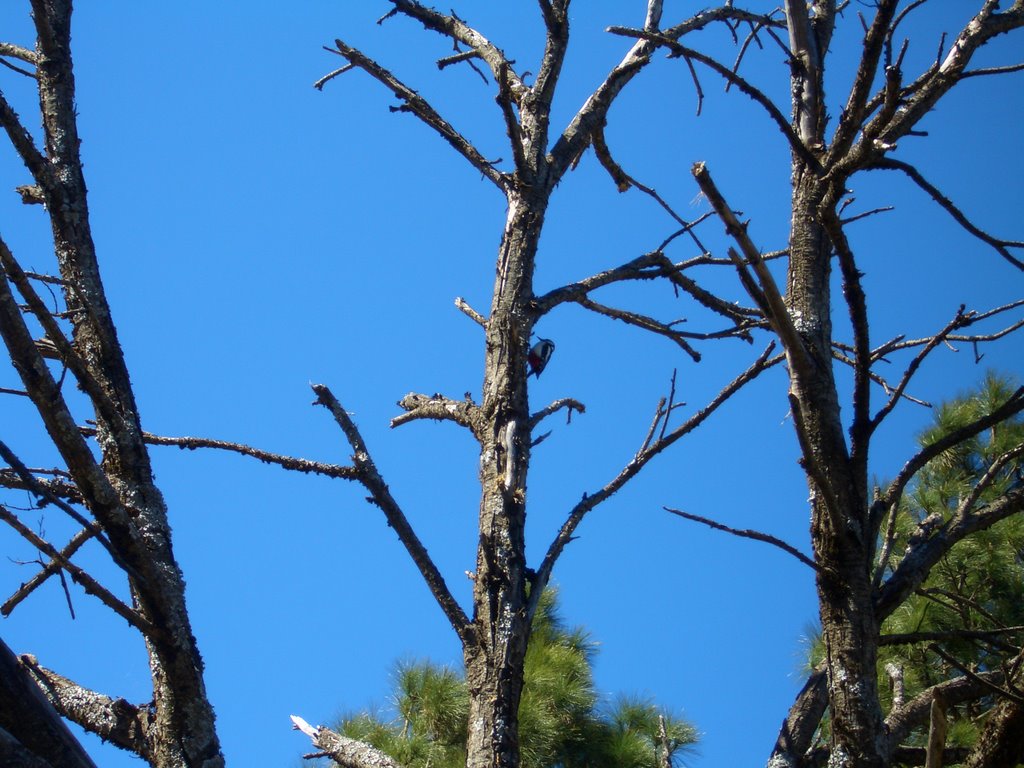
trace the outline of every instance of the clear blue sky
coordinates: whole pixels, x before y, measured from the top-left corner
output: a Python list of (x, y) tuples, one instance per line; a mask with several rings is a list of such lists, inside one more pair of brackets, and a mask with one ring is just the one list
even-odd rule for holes
[[(408, 391), (478, 396), (484, 358), (481, 331), (452, 305), (457, 295), (486, 312), (504, 213), (504, 199), (443, 142), (409, 115), (389, 114), (390, 97), (364, 73), (350, 72), (318, 93), (311, 83), (343, 62), (320, 48), (339, 36), (393, 68), (491, 157), (510, 157), (492, 91), (465, 65), (438, 73), (432, 61), (451, 52), (443, 39), (402, 18), (375, 27), (387, 2), (211, 3), (80, 3), (73, 28), (82, 147), (101, 267), (148, 431), (214, 437), (336, 463), (347, 463), (347, 445), (325, 410), (311, 408), (310, 381), (326, 383), (354, 415), (385, 477), (459, 599), (468, 607), (476, 541), (477, 459), (471, 439), (453, 426), (419, 422), (389, 431), (396, 401)], [(710, 531), (665, 514), (663, 504), (773, 534), (807, 550), (806, 487), (797, 465), (781, 370), (749, 389), (587, 519), (554, 574), (568, 621), (586, 626), (601, 645), (595, 674), (602, 691), (646, 694), (690, 719), (704, 734), (692, 768), (722, 768), (763, 762), (801, 679), (801, 639), (816, 613), (810, 569), (772, 547)], [(292, 474), (232, 455), (154, 448), (152, 457), (165, 494), (225, 753), (232, 766), (293, 766), (309, 742), (289, 728), (288, 714), (330, 724), (341, 713), (384, 702), (396, 658), (421, 657), (458, 664), (457, 641), (383, 518), (355, 485)], [(547, 372), (530, 389), (534, 408), (568, 395), (586, 403), (585, 416), (550, 422), (555, 433), (535, 451), (529, 487), (528, 554), (535, 565), (573, 502), (605, 484), (637, 450), (674, 368), (688, 416), (737, 373), (767, 341), (706, 343), (698, 366), (669, 343), (569, 306), (546, 318), (537, 331), (559, 345)], [(610, 115), (608, 138), (620, 162), (690, 217), (705, 212), (688, 168), (703, 159), (764, 250), (785, 245), (789, 149), (759, 108), (703, 72), (703, 116), (684, 63), (660, 60), (630, 86)], [(951, 318), (961, 302), (981, 310), (1021, 297), (1022, 275), (964, 233), (910, 183), (882, 173), (854, 180), (855, 212), (898, 206), (851, 229), (872, 307), (873, 340), (930, 335)], [(1024, 72), (1002, 79), (976, 78), (925, 120), (927, 139), (908, 139), (897, 153), (946, 190), (976, 222), (1005, 237), (1023, 238), (1024, 161), (1016, 143), (1024, 116)], [(538, 259), (538, 293), (619, 264), (654, 248), (674, 229), (671, 220), (638, 192), (620, 195), (589, 153), (555, 193)], [(140, 638), (74, 587), (75, 622), (54, 582), (0, 624), (6, 643), (87, 686), (137, 702), (147, 701), (149, 680)], [(603, 27), (643, 22), (641, 1), (579, 0), (554, 125), (561, 127), (629, 46)], [(910, 391), (935, 403), (974, 384), (988, 367), (1022, 376), (1022, 341), (1012, 338), (987, 348), (980, 367), (969, 348), (935, 353)], [(51, 268), (44, 217), (10, 190), (30, 179), (6, 145), (0, 153), (0, 231), (26, 267)], [(535, 70), (542, 40), (535, 3), (468, 3), (457, 9), (526, 69)], [(903, 406), (877, 437), (873, 469), (880, 477), (895, 474), (930, 415), (923, 407)], [(934, 57), (941, 31), (955, 32), (971, 2), (925, 5), (904, 69), (915, 74)], [(32, 467), (55, 461), (26, 402), (3, 398), (3, 438)], [(665, 287), (647, 285), (603, 298), (700, 327), (700, 313)], [(788, 92), (782, 54), (770, 46), (747, 63), (746, 71), (777, 98)], [(36, 555), (6, 530), (0, 536), (0, 584), (7, 595), (33, 570), (10, 562)], [(8, 0), (0, 9), (0, 39), (31, 46), (27, 4)], [(2, 69), (0, 85), (30, 125), (37, 124), (28, 80)], [(113, 768), (140, 763), (90, 738), (97, 763)], [(1018, 61), (1020, 38), (994, 46), (985, 63)], [(850, 10), (832, 49), (840, 56), (861, 26)], [(737, 301), (743, 298), (730, 274), (704, 275)], [(829, 87), (837, 105), (850, 73), (838, 64)], [(694, 3), (666, 2), (666, 25), (693, 11)], [(42, 522), (55, 539), (71, 530), (51, 509)], [(720, 51), (724, 35), (705, 32), (693, 42)], [(720, 226), (701, 232), (710, 247), (723, 248)], [(678, 260), (695, 254), (681, 239), (669, 253)], [(95, 549), (81, 560), (108, 575)], [(0, 386), (17, 386), (13, 370), (1, 367)]]

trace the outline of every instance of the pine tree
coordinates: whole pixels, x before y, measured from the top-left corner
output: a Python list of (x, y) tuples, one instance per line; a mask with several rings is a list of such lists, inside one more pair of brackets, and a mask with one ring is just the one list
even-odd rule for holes
[[(882, 685), (881, 690), (889, 689), (888, 705), (909, 699), (928, 688), (971, 672), (1000, 670), (1018, 654), (1024, 640), (1024, 519), (1016, 514), (959, 542), (935, 565), (921, 587), (891, 615), (882, 627), (881, 674), (891, 679), (902, 679), (902, 686)], [(1021, 482), (1021, 450), (1024, 443), (1024, 420), (1017, 418), (999, 424), (939, 455), (924, 468), (916, 487), (896, 519), (890, 555), (901, 554), (943, 526), (966, 500), (978, 494), (980, 503), (999, 497)], [(990, 374), (978, 390), (941, 406), (932, 426), (919, 437), (922, 445), (929, 444), (988, 413), (1006, 401), (1014, 389), (1007, 380)], [(949, 708), (946, 747), (971, 747), (996, 697), (992, 696)], [(928, 735), (926, 728), (913, 734), (912, 743), (925, 745)]]
[[(936, 687), (976, 673), (1014, 669), (1024, 643), (1024, 519), (1016, 514), (961, 540), (938, 561), (920, 587), (890, 615), (881, 628), (878, 679), (887, 715)], [(938, 455), (922, 469), (912, 493), (907, 494), (891, 524), (884, 520), (876, 567), (886, 576), (894, 564), (929, 537), (936, 535), (966, 501), (984, 504), (1021, 485), (1024, 448), (1024, 421), (1018, 417), (998, 424)], [(974, 746), (993, 706), (1000, 700), (994, 687), (990, 695), (940, 703), (940, 714), (931, 716), (901, 740), (904, 758), (896, 764), (919, 764), (935, 719), (940, 718), (946, 766), (960, 764)], [(932, 425), (919, 436), (920, 446), (930, 445), (1005, 404), (1014, 388), (1009, 380), (990, 373), (978, 389), (940, 406)], [(822, 660), (824, 649), (817, 626), (807, 631), (808, 671)], [(825, 719), (819, 736), (823, 744), (828, 738), (829, 722)]]
[[(549, 589), (543, 594), (532, 627), (531, 640), (526, 656), (524, 686), (519, 716), (523, 768), (666, 768), (677, 765), (681, 754), (698, 740), (695, 727), (640, 697), (621, 697), (612, 702), (604, 702), (594, 686), (592, 666), (597, 646), (583, 629), (566, 627), (559, 614), (556, 591)], [(391, 713), (363, 712), (343, 718), (338, 730), (347, 737), (372, 744), (408, 768), (460, 768), (465, 765), (468, 707), (468, 696), (464, 676), (452, 668), (426, 661), (399, 662), (395, 670)]]

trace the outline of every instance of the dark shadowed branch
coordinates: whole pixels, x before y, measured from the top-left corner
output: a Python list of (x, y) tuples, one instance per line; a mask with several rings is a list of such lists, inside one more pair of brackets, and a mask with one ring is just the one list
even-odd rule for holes
[(707, 518), (668, 507), (663, 507), (667, 512), (692, 521), (700, 523), (709, 527), (741, 537), (764, 542), (783, 550), (814, 570), (818, 570), (818, 567), (812, 559), (791, 545), (769, 534), (749, 529), (736, 529)]
[(1024, 262), (1010, 253), (1010, 248), (1019, 249), (1024, 248), (1024, 241), (1007, 240), (994, 237), (972, 223), (960, 209), (936, 187), (926, 180), (920, 172), (911, 164), (889, 158), (879, 160), (870, 166), (869, 169), (895, 170), (902, 172), (952, 216), (955, 221), (970, 234), (990, 246), (1006, 260), (1018, 268), (1024, 270)]
[(0, 519), (8, 524), (21, 536), (39, 551), (58, 563), (60, 567), (69, 573), (74, 581), (80, 585), (87, 594), (91, 594), (141, 632), (149, 636), (155, 635), (157, 631), (155, 627), (137, 612), (125, 604), (81, 568), (71, 562), (58, 550), (21, 521), (3, 505), (0, 505)]
[(315, 384), (311, 386), (317, 397), (316, 403), (328, 409), (345, 435), (353, 451), (354, 479), (361, 483), (371, 495), (368, 500), (380, 508), (416, 565), (430, 590), (464, 645), (474, 642), (473, 626), (464, 612), (452, 595), (440, 573), (380, 474), (355, 423), (326, 386)]
[(705, 422), (713, 413), (740, 390), (766, 370), (782, 361), (784, 357), (780, 355), (772, 356), (775, 346), (773, 342), (764, 351), (747, 369), (723, 388), (707, 405), (671, 431), (653, 442), (649, 438), (615, 478), (593, 494), (586, 494), (569, 512), (566, 519), (548, 549), (534, 579), (528, 610), (530, 617), (537, 609), (540, 594), (547, 585), (556, 562), (566, 545), (572, 540), (575, 531), (588, 512), (612, 496), (630, 480), (654, 457)]
[(335, 41), (338, 53), (347, 59), (350, 63), (366, 72), (384, 85), (403, 103), (396, 110), (412, 112), (424, 123), (433, 129), (476, 168), (482, 175), (490, 180), (503, 191), (507, 189), (508, 181), (500, 171), (496, 170), (493, 163), (482, 156), (470, 142), (464, 137), (433, 108), (423, 97), (400, 81), (389, 71), (370, 58), (339, 40)]
[[(97, 768), (61, 719), (59, 714), (34, 681), (29, 665), (34, 661), (31, 657), (19, 658), (0, 640), (0, 736), (4, 741), (0, 746), (0, 760), (4, 765), (19, 766), (39, 766), (43, 768)], [(14, 759), (15, 754), (23, 763)]]
[[(197, 450), (204, 449), (221, 450), (254, 458), (264, 463), (276, 465), (288, 470), (342, 479), (354, 479), (356, 473), (354, 468), (315, 461), (273, 453), (244, 444), (208, 438), (183, 436), (179, 437), (157, 435), (144, 431), (143, 438), (146, 443), (152, 445), (177, 447), (183, 450)], [(89, 427), (81, 427), (80, 431), (84, 436), (96, 437), (96, 429)]]

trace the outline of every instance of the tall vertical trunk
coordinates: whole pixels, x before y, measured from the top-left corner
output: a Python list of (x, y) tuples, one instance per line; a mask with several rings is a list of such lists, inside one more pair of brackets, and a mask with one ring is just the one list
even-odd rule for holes
[(529, 413), (526, 379), (526, 359), (533, 322), (530, 311), (534, 263), (548, 196), (512, 193), (499, 255), (494, 292), (486, 340), (486, 360), (482, 408), (489, 427), (482, 439), (480, 465), (481, 497), (476, 579), (474, 590), (474, 621), (476, 642), (465, 646), (465, 663), (470, 702), (467, 768), (515, 768), (519, 763), (518, 714), (529, 625), (526, 613), (527, 588), (525, 561), (526, 474), (529, 463), (530, 442)]
[[(203, 665), (185, 606), (184, 581), (173, 554), (165, 501), (154, 480), (130, 378), (102, 284), (90, 224), (85, 180), (82, 170), (75, 107), (75, 84), (70, 47), (72, 6), (70, 0), (33, 0), (33, 15), (37, 31), (37, 78), (45, 140), (46, 168), (31, 168), (45, 193), (52, 226), (56, 259), (64, 284), (64, 296), (73, 327), (72, 346), (93, 386), (97, 439), (101, 453), (102, 481), (87, 475), (89, 470), (70, 456), (64, 456), (77, 483), (85, 489), (86, 500), (129, 573), (133, 602), (141, 615), (154, 629), (146, 637), (153, 683), (153, 725), (149, 731), (147, 760), (156, 768), (211, 768), (224, 765), (203, 678)], [(54, 435), (55, 442), (65, 453), (70, 442), (64, 436)]]
[(825, 645), (831, 719), (831, 767), (874, 768), (884, 765), (883, 722), (879, 703), (876, 676), (878, 626), (871, 594), (872, 535), (868, 522), (867, 479), (850, 456), (845, 437), (831, 359), (830, 242), (819, 220), (823, 182), (806, 173), (794, 185), (787, 306), (810, 362), (801, 372), (791, 367), (791, 395), (801, 437), (804, 464), (808, 473), (812, 512), (812, 539), (817, 563), (823, 565), (816, 579), (823, 641)]

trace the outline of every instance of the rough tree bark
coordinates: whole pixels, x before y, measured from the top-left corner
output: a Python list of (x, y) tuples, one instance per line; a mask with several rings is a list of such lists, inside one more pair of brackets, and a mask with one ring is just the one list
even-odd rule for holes
[[(646, 39), (636, 42), (558, 136), (549, 141), (551, 105), (569, 40), (569, 0), (540, 1), (540, 14), (548, 37), (533, 86), (528, 86), (499, 48), (454, 14), (444, 14), (410, 0), (393, 0), (390, 16), (405, 15), (455, 42), (461, 53), (438, 62), (439, 66), (475, 59), (483, 61), (493, 78), (513, 157), (511, 170), (498, 171), (421, 95), (375, 61), (338, 39), (334, 50), (349, 63), (318, 82), (317, 87), (355, 67), (378, 79), (401, 102), (396, 111), (413, 113), (449, 143), (504, 194), (508, 206), (499, 252), (490, 311), (486, 319), (460, 300), (455, 303), (484, 329), (485, 365), (481, 403), (459, 402), (439, 396), (409, 395), (398, 404), (407, 412), (391, 422), (395, 426), (420, 418), (452, 420), (470, 429), (479, 443), (481, 497), (472, 620), (463, 615), (397, 506), (362, 459), (366, 449), (354, 425), (324, 386), (316, 388), (356, 450), (356, 477), (373, 492), (373, 499), (399, 533), (462, 642), (470, 700), (467, 765), (476, 768), (514, 768), (519, 762), (517, 715), (531, 618), (557, 559), (585, 514), (617, 491), (653, 457), (698, 426), (742, 386), (782, 359), (767, 350), (703, 409), (683, 424), (667, 430), (674, 403), (662, 400), (642, 448), (616, 478), (572, 508), (537, 571), (528, 570), (525, 555), (527, 479), (536, 427), (548, 416), (563, 409), (583, 411), (583, 405), (567, 397), (532, 415), (529, 409), (527, 355), (536, 322), (567, 301), (667, 337), (699, 360), (687, 339), (732, 336), (749, 338), (749, 329), (764, 321), (756, 310), (744, 310), (701, 289), (682, 273), (705, 258), (674, 264), (660, 250), (538, 297), (533, 281), (538, 245), (551, 196), (558, 182), (591, 144), (623, 190), (635, 182), (613, 162), (602, 139), (607, 113), (617, 94), (649, 61), (658, 44)], [(598, 304), (589, 297), (594, 290), (619, 281), (666, 279), (726, 321), (727, 329), (711, 334), (682, 333), (655, 319)], [(756, 15), (725, 7), (702, 13), (663, 33), (671, 40), (716, 22), (762, 19)], [(661, 1), (648, 1), (645, 28), (656, 30), (662, 14)], [(324, 729), (312, 729), (319, 747)], [(327, 750), (341, 763), (352, 758)]]
[[(139, 708), (85, 689), (25, 656), (17, 674), (34, 680), (60, 713), (160, 767), (223, 765), (171, 541), (166, 506), (152, 478), (147, 443), (232, 450), (288, 469), (359, 482), (399, 537), (462, 644), (471, 697), (467, 764), (473, 768), (516, 768), (519, 763), (517, 716), (531, 618), (559, 557), (585, 515), (625, 486), (654, 457), (704, 423), (725, 401), (768, 368), (786, 361), (793, 421), (811, 496), (811, 537), (826, 658), (793, 705), (771, 757), (771, 766), (877, 767), (891, 764), (912, 724), (923, 722), (936, 696), (951, 704), (980, 697), (1003, 680), (994, 674), (936, 687), (883, 715), (875, 678), (879, 625), (923, 580), (942, 555), (966, 536), (1024, 508), (1019, 488), (984, 506), (969, 498), (945, 526), (930, 532), (883, 574), (873, 568), (881, 524), (895, 518), (902, 493), (929, 457), (1024, 409), (1021, 391), (995, 412), (914, 456), (890, 487), (872, 499), (867, 470), (871, 435), (901, 399), (921, 360), (946, 340), (982, 341), (962, 330), (1008, 309), (960, 313), (929, 338), (871, 345), (865, 293), (841, 215), (847, 183), (857, 172), (899, 170), (1014, 267), (1024, 266), (1009, 250), (1023, 246), (982, 232), (913, 167), (893, 157), (899, 141), (914, 133), (919, 120), (965, 77), (973, 54), (993, 37), (1024, 27), (1024, 0), (1003, 11), (987, 0), (934, 65), (906, 84), (894, 38), (900, 21), (922, 4), (878, 0), (863, 28), (861, 57), (835, 129), (830, 132), (825, 89), (828, 53), (843, 2), (785, 0), (783, 15), (746, 12), (729, 2), (663, 28), (661, 0), (647, 0), (643, 28), (610, 30), (635, 42), (559, 133), (550, 129), (551, 108), (569, 41), (569, 0), (537, 0), (547, 42), (532, 84), (500, 48), (460, 18), (409, 0), (392, 0), (387, 16), (411, 19), (455, 45), (458, 52), (437, 62), (440, 67), (481, 62), (493, 81), (512, 156), (509, 163), (491, 162), (420, 94), (380, 64), (339, 39), (333, 50), (346, 64), (317, 82), (318, 87), (354, 68), (374, 78), (398, 100), (395, 112), (413, 114), (499, 190), (508, 206), (488, 316), (455, 302), (483, 330), (485, 364), (480, 402), (410, 393), (392, 427), (423, 419), (451, 421), (469, 430), (479, 444), (479, 535), (471, 615), (459, 605), (387, 486), (353, 420), (326, 386), (314, 385), (317, 401), (336, 421), (352, 451), (352, 465), (338, 467), (215, 440), (159, 437), (144, 433), (100, 277), (92, 239), (75, 120), (69, 0), (31, 0), (38, 36), (34, 51), (4, 43), (0, 55), (18, 60), (37, 81), (46, 147), (38, 149), (8, 101), (0, 96), (0, 121), (35, 181), (20, 190), (26, 203), (44, 203), (51, 221), (59, 276), (30, 276), (0, 240), (0, 334), (65, 466), (53, 477), (36, 476), (1, 442), (0, 451), (11, 470), (0, 473), (0, 485), (30, 490), (80, 522), (83, 531), (62, 549), (43, 541), (3, 506), (2, 518), (51, 559), (41, 572), (3, 606), (6, 613), (48, 577), (64, 570), (142, 633), (151, 657), (153, 704)], [(535, 571), (526, 566), (527, 479), (538, 426), (553, 413), (584, 409), (569, 396), (530, 413), (526, 360), (534, 327), (566, 302), (666, 337), (695, 360), (695, 339), (743, 338), (767, 328), (776, 338), (751, 363), (687, 420), (675, 424), (675, 385), (658, 406), (641, 446), (616, 476), (572, 507)], [(696, 180), (735, 244), (725, 259), (701, 256), (673, 262), (663, 250), (694, 227), (615, 162), (603, 134), (611, 105), (660, 48), (685, 61), (693, 74), (701, 64), (762, 106), (789, 143), (792, 193), (785, 292), (776, 285), (761, 253), (702, 163), (695, 167)], [(636, 187), (668, 211), (681, 228), (655, 251), (538, 296), (533, 275), (549, 200), (560, 180), (590, 146), (621, 191)], [(664, 280), (709, 313), (717, 326), (701, 333), (593, 301), (592, 293), (614, 283)], [(762, 32), (786, 49), (789, 67), (789, 115), (739, 72), (747, 44)], [(105, 547), (130, 584), (133, 604), (127, 606), (70, 560), (83, 541), (95, 538)], [(295, 717), (294, 722), (326, 756), (356, 768), (395, 765), (388, 756)], [(738, 60), (727, 65), (683, 44), (686, 35), (719, 24), (752, 30)], [(701, 288), (686, 272), (709, 264), (734, 268), (755, 306), (747, 309)], [(48, 365), (54, 358), (66, 367), (91, 402), (96, 429), (81, 427)], [(1010, 737), (1020, 706), (1000, 704), (973, 759), (980, 766)], [(832, 264), (837, 264), (854, 340), (838, 345), (832, 327), (837, 302), (830, 293)], [(896, 386), (888, 386), (872, 368), (885, 356), (905, 349), (917, 352)], [(60, 286), (67, 312), (56, 318), (33, 288), (41, 279)], [(853, 368), (853, 399), (843, 419), (835, 361)], [(816, 751), (814, 736), (828, 709), (830, 744)], [(34, 339), (15, 291), (46, 336)], [(0, 746), (29, 746), (4, 725)], [(886, 384), (884, 404), (872, 411), (874, 383)], [(95, 437), (102, 457), (95, 461), (88, 437)]]
[[(908, 85), (902, 78), (903, 49), (894, 53), (895, 28), (919, 3), (898, 12), (897, 0), (881, 0), (864, 26), (861, 58), (837, 127), (829, 134), (824, 72), (840, 6), (831, 0), (786, 1), (783, 16), (755, 14), (728, 5), (701, 12), (673, 27), (661, 28), (662, 4), (650, 0), (643, 29), (611, 28), (638, 41), (546, 153), (548, 108), (567, 40), (567, 2), (539, 2), (549, 36), (537, 84), (526, 88), (497, 48), (455, 16), (444, 15), (409, 0), (392, 0), (392, 15), (408, 15), (467, 49), (440, 65), (476, 58), (485, 61), (494, 76), (515, 162), (514, 173), (499, 173), (418, 95), (377, 64), (339, 41), (336, 49), (350, 63), (318, 84), (354, 66), (369, 72), (404, 102), (399, 110), (414, 112), (503, 190), (509, 205), (489, 319), (461, 307), (486, 330), (487, 356), (483, 403), (472, 426), (481, 446), (481, 530), (472, 632), (460, 627), (472, 700), (469, 765), (516, 765), (515, 717), (532, 595), (546, 584), (556, 559), (584, 515), (629, 479), (648, 458), (700, 422), (700, 418), (652, 442), (658, 424), (673, 408), (660, 406), (647, 442), (619, 477), (572, 509), (531, 583), (526, 581), (523, 551), (529, 438), (524, 359), (534, 322), (565, 300), (671, 337), (656, 320), (603, 307), (590, 300), (590, 291), (614, 281), (649, 277), (656, 268), (703, 305), (734, 321), (729, 335), (746, 336), (750, 329), (768, 325), (782, 343), (789, 372), (789, 397), (811, 496), (812, 542), (826, 660), (796, 701), (772, 754), (772, 766), (817, 763), (813, 739), (828, 707), (830, 742), (827, 756), (830, 766), (887, 766), (902, 747), (892, 733), (903, 733), (929, 709), (927, 695), (883, 718), (876, 679), (879, 626), (949, 546), (1018, 509), (1019, 498), (963, 512), (925, 546), (907, 556), (881, 584), (873, 569), (881, 518), (893, 516), (904, 488), (934, 446), (910, 460), (906, 474), (879, 500), (871, 500), (867, 467), (871, 435), (900, 400), (920, 361), (944, 340), (983, 340), (962, 333), (963, 328), (1014, 307), (958, 315), (932, 338), (871, 348), (866, 299), (841, 215), (848, 180), (856, 173), (876, 169), (901, 170), (961, 223), (1017, 268), (1024, 266), (1009, 250), (1022, 245), (984, 234), (912, 167), (891, 157), (899, 140), (962, 78), (974, 52), (991, 38), (1024, 25), (1022, 2), (999, 14), (994, 1), (984, 2), (942, 59)], [(590, 145), (621, 191), (633, 186), (666, 203), (615, 163), (603, 135), (608, 108), (623, 85), (644, 67), (659, 46), (686, 60), (695, 79), (695, 63), (703, 64), (760, 105), (788, 139), (792, 158), (792, 197), (786, 290), (780, 292), (756, 247), (701, 163), (695, 169), (696, 180), (740, 249), (729, 256), (757, 307), (738, 316), (700, 289), (659, 252), (533, 299), (531, 281), (537, 242), (551, 190), (564, 171)], [(683, 44), (683, 36), (717, 21), (751, 26), (750, 40), (766, 29), (789, 53), (790, 118), (738, 70)], [(837, 347), (832, 328), (835, 303), (829, 289), (833, 262), (838, 264), (854, 340)], [(888, 352), (919, 349), (898, 385), (890, 387), (871, 368)], [(833, 366), (837, 360), (853, 368), (853, 397), (848, 437)], [(419, 396), (402, 402), (410, 418), (441, 418), (436, 400)], [(886, 402), (872, 414), (872, 383), (886, 386)], [(1006, 418), (1024, 407), (1019, 393), (992, 418)], [(767, 352), (737, 383), (778, 361)], [(980, 696), (979, 688), (957, 687), (958, 696)], [(683, 337), (672, 339), (698, 359)], [(775, 30), (788, 34), (788, 46)]]
[[(864, 26), (860, 63), (836, 128), (829, 136), (824, 74), (839, 5), (835, 2), (787, 0), (784, 8), (790, 58), (791, 123), (787, 129), (765, 95), (734, 72), (722, 74), (767, 107), (791, 143), (792, 193), (786, 292), (781, 303), (770, 274), (758, 268), (759, 252), (702, 165), (694, 171), (698, 182), (744, 254), (736, 259), (740, 273), (754, 269), (744, 282), (766, 314), (785, 349), (789, 374), (789, 400), (810, 491), (811, 531), (825, 659), (823, 673), (813, 676), (791, 711), (769, 764), (798, 766), (809, 759), (815, 722), (824, 715), (822, 687), (828, 692), (829, 766), (876, 768), (891, 763), (896, 745), (889, 740), (877, 686), (877, 653), (880, 622), (896, 607), (901, 580), (912, 577), (918, 585), (934, 562), (908, 556), (886, 583), (878, 585), (874, 567), (880, 517), (896, 515), (896, 503), (909, 477), (891, 487), (882, 504), (871, 503), (868, 458), (871, 435), (896, 404), (924, 355), (978, 316), (962, 311), (933, 338), (917, 343), (922, 349), (877, 412), (871, 410), (872, 380), (881, 381), (872, 368), (899, 340), (871, 349), (867, 301), (840, 213), (848, 182), (855, 173), (873, 169), (897, 169), (906, 173), (959, 221), (1019, 269), (1024, 265), (1008, 251), (1022, 244), (999, 240), (978, 230), (913, 168), (889, 157), (917, 123), (962, 78), (974, 52), (993, 37), (1024, 26), (1024, 7), (1019, 1), (1000, 14), (996, 2), (984, 2), (942, 58), (910, 84), (904, 84), (901, 67), (906, 46), (894, 57), (893, 40), (897, 26), (918, 3), (897, 14), (897, 0), (881, 0)], [(839, 355), (831, 324), (836, 303), (830, 293), (832, 262), (838, 263), (853, 339)], [(841, 414), (839, 392), (833, 369), (837, 358), (853, 368), (853, 396), (846, 422)], [(992, 525), (993, 507), (966, 510), (943, 531), (952, 534), (957, 523), (984, 518)], [(961, 530), (954, 537), (935, 537), (929, 542), (933, 556), (968, 535)], [(1020, 392), (1005, 407), (1003, 415), (1020, 411)], [(675, 54), (690, 57), (694, 52), (669, 45)], [(1004, 501), (1015, 510), (1020, 501), (1011, 494)], [(1014, 65), (992, 73), (1015, 71)]]
[[(71, 2), (67, 0), (32, 0), (37, 39), (34, 51), (7, 46), (5, 52), (28, 64), (37, 83), (45, 147), (38, 149), (12, 107), (0, 94), (0, 121), (36, 184), (26, 201), (44, 203), (51, 223), (58, 277), (27, 276), (7, 246), (0, 241), (0, 331), (29, 398), (36, 406), (74, 488), (63, 500), (28, 471), (5, 446), (4, 458), (14, 471), (3, 476), (9, 485), (27, 488), (84, 524), (83, 536), (98, 538), (127, 577), (134, 605), (126, 606), (92, 580), (88, 587), (142, 633), (149, 653), (153, 684), (153, 703), (142, 710), (83, 689), (36, 666), (28, 668), (61, 714), (108, 738), (117, 738), (111, 723), (147, 720), (146, 732), (119, 745), (137, 752), (154, 766), (220, 766), (223, 762), (203, 679), (203, 664), (191, 630), (185, 602), (183, 577), (174, 558), (165, 502), (154, 480), (130, 380), (102, 284), (91, 232), (75, 111), (75, 82), (71, 56)], [(95, 434), (102, 458), (98, 463), (44, 358), (55, 358), (69, 370), (94, 407)], [(32, 281), (41, 279), (60, 286), (71, 333), (37, 296)], [(63, 567), (80, 581), (88, 576), (71, 567), (65, 554), (44, 542), (37, 545), (54, 560), (32, 583), (32, 588)], [(37, 344), (11, 292), (13, 285), (46, 335), (49, 344)], [(84, 506), (93, 519), (88, 521), (75, 507)], [(7, 509), (4, 518), (21, 531)], [(20, 601), (31, 589), (21, 589), (16, 597)]]

